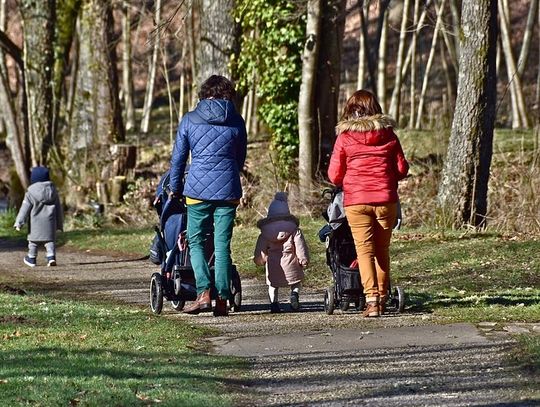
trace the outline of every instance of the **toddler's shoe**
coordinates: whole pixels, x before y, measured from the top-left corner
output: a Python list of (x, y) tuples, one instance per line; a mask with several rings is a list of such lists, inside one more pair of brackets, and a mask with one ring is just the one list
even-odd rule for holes
[(35, 267), (36, 265), (36, 258), (34, 257), (32, 258), (28, 256), (25, 256), (23, 261), (24, 261), (25, 264), (30, 267)]
[(57, 264), (55, 258), (55, 256), (48, 256), (47, 259), (47, 266), (56, 266)]
[(299, 293), (294, 291), (292, 291), (290, 297), (290, 305), (292, 310), (294, 311), (298, 311), (300, 308), (299, 297)]
[(270, 312), (273, 313), (281, 313), (282, 311), (278, 302), (272, 302), (270, 305)]

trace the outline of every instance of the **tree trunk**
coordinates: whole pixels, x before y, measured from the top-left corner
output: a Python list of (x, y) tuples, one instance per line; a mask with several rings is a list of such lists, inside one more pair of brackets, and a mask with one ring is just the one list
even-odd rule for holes
[[(55, 48), (55, 56), (53, 76), (53, 92), (52, 133), (53, 139), (51, 152), (51, 159), (56, 160), (57, 165), (65, 160), (60, 148), (64, 141), (62, 138), (65, 132), (58, 130), (61, 123), (65, 124), (69, 115), (69, 109), (63, 96), (66, 84), (66, 70), (70, 60), (73, 56), (72, 48), (74, 41), (76, 29), (76, 23), (81, 4), (81, 0), (66, 0), (62, 1), (57, 1), (56, 35)], [(73, 82), (73, 76), (69, 79)], [(72, 59), (72, 65), (75, 65)]]
[(200, 0), (193, 2), (190, 8), (187, 27), (188, 33), (187, 37), (188, 41), (189, 52), (191, 72), (191, 85), (189, 88), (189, 93), (188, 98), (190, 105), (188, 108), (188, 110), (197, 103), (196, 91), (198, 74), (197, 71), (197, 62), (198, 46), (196, 38), (195, 20), (195, 15), (196, 9), (199, 4)]
[(237, 26), (232, 15), (233, 9), (235, 5), (235, 0), (201, 0), (200, 33), (200, 45), (197, 51), (197, 78), (196, 82), (199, 87), (207, 79), (214, 74), (222, 75), (233, 80), (232, 73), (229, 68), (230, 64), (230, 59), (232, 55), (238, 53), (239, 42), (238, 44)]
[(316, 126), (317, 144), (313, 147), (318, 147), (318, 151), (313, 152), (317, 167), (316, 171), (324, 175), (327, 169), (335, 138), (335, 128), (338, 118), (338, 112), (341, 66), (342, 48), (345, 20), (345, 8), (346, 0), (323, 0), (321, 4), (322, 8), (321, 32), (320, 45), (317, 65), (318, 65), (315, 96)]
[(21, 106), (19, 112), (16, 107), (16, 101), (12, 94), (9, 83), (9, 74), (4, 53), (4, 51), (8, 53), (16, 63), (15, 69), (19, 70), (21, 78), (21, 82), (24, 83), (24, 70), (22, 56), (22, 52), (4, 33), (7, 22), (6, 15), (6, 0), (1, 0), (0, 5), (1, 24), (0, 31), (0, 107), (1, 105), (0, 114), (4, 122), (6, 134), (6, 144), (10, 151), (12, 157), (17, 175), (23, 188), (27, 188), (29, 184), (30, 152), (28, 147), (27, 132), (26, 109), (26, 99), (24, 91), (24, 86), (17, 86), (22, 89)]
[[(0, 31), (5, 32), (7, 27), (6, 8), (6, 0), (0, 0)], [(7, 78), (6, 69), (6, 63), (4, 53), (0, 46), (0, 74)], [(5, 123), (1, 113), (0, 114), (0, 134), (5, 134), (6, 130)]]
[(429, 80), (429, 75), (435, 54), (437, 44), (438, 34), (441, 29), (442, 18), (445, 6), (446, 0), (442, 0), (437, 13), (437, 18), (432, 39), (432, 42), (430, 51), (426, 65), (418, 107), (418, 111), (416, 119), (415, 128), (420, 130), (421, 126), (421, 122), (423, 113), (423, 109)]
[(386, 95), (386, 87), (387, 83), (386, 78), (386, 62), (387, 40), (388, 11), (389, 10), (385, 9), (380, 11), (383, 13), (383, 22), (378, 53), (377, 78), (377, 93), (379, 102), (382, 107), (383, 111), (386, 111), (387, 100)]
[[(428, 9), (432, 2), (432, 0), (427, 0), (425, 3), (417, 25), (415, 30), (412, 32), (412, 36), (418, 37), (419, 33), (424, 26), (424, 22), (426, 18)], [(407, 76), (408, 70), (412, 60), (413, 54), (413, 48), (411, 43), (408, 49), (406, 57), (401, 70), (401, 75), (403, 79)]]
[(521, 82), (514, 59), (510, 37), (509, 28), (509, 10), (507, 0), (498, 0), (500, 19), (501, 36), (509, 83), (511, 94), (511, 100), (513, 104), (513, 109), (512, 128), (518, 128), (523, 127), (528, 129), (529, 125), (522, 90)]
[(363, 26), (366, 22), (365, 14), (369, 11), (369, 2), (365, 2), (361, 0), (358, 3), (358, 9), (360, 16), (360, 21), (359, 44), (358, 61), (357, 80), (357, 89), (363, 89), (365, 85), (366, 59), (366, 51), (368, 39), (364, 35), (368, 31), (363, 29)]
[(107, 182), (112, 175), (124, 175), (110, 173), (111, 159), (109, 148), (111, 144), (124, 142), (124, 128), (122, 124), (121, 108), (119, 100), (115, 50), (112, 34), (113, 29), (111, 3), (106, 0), (84, 0), (78, 26), (79, 49), (78, 56), (78, 70), (74, 94), (71, 129), (69, 178), (73, 184), (82, 186), (83, 190), (94, 188), (97, 181)]
[(32, 165), (46, 165), (48, 152), (52, 142), (52, 127), (53, 111), (52, 98), (53, 94), (52, 87), (52, 69), (54, 61), (54, 23), (56, 16), (56, 2), (52, 0), (44, 0), (37, 2), (33, 0), (20, 0), (20, 9), (23, 20), (24, 44), (24, 56), (25, 84), (27, 100), (30, 145)]
[(313, 169), (315, 132), (314, 121), (316, 117), (314, 106), (314, 95), (317, 79), (317, 60), (319, 52), (320, 43), (321, 9), (321, 0), (308, 0), (307, 7), (307, 15), (306, 38), (302, 59), (302, 76), (300, 88), (298, 110), (299, 132), (299, 182), (301, 197), (307, 197), (310, 195), (312, 186), (314, 171)]
[(153, 37), (152, 40), (153, 48), (149, 66), (147, 84), (142, 114), (141, 127), (141, 133), (148, 133), (150, 120), (151, 110), (153, 99), (154, 90), (159, 51), (160, 47), (161, 27), (161, 0), (156, 0), (155, 7), (155, 15), (154, 19), (155, 27), (152, 33)]
[(485, 226), (487, 210), (487, 199), (489, 172), (491, 162), (496, 100), (496, 73), (495, 69), (497, 22), (497, 0), (467, 0), (463, 5), (461, 25), (462, 29), (462, 40), (460, 46), (460, 71), (456, 107), (447, 154), (444, 165), (438, 197), (442, 212), (453, 225), (458, 227), (468, 224), (476, 227)]
[[(15, 101), (12, 96), (9, 84), (8, 70), (2, 49), (0, 47), (0, 106), (2, 106), (0, 113), (4, 122), (6, 133), (6, 143), (10, 151), (15, 167), (16, 172), (23, 188), (27, 188), (29, 184), (29, 175), (30, 159), (29, 154), (26, 154), (24, 130), (17, 112)], [(2, 2), (0, 6), (4, 9), (6, 3)]]
[[(409, 123), (408, 127), (411, 128), (414, 126), (414, 119), (416, 108), (416, 55), (417, 35), (412, 34), (411, 45), (410, 45), (412, 54), (411, 59), (410, 89), (410, 104)], [(418, 26), (418, 20), (419, 6), (420, 0), (415, 0), (414, 4), (413, 13), (413, 25), (415, 28), (415, 32), (417, 32)]]
[(520, 53), (518, 60), (518, 73), (521, 79), (526, 68), (529, 53), (536, 19), (538, 12), (539, 0), (531, 0), (527, 21), (524, 36), (522, 45)]
[(132, 56), (131, 35), (131, 24), (130, 7), (129, 2), (124, 0), (122, 7), (122, 43), (123, 47), (122, 56), (122, 74), (123, 96), (126, 123), (125, 124), (126, 130), (130, 130), (135, 127), (135, 113), (133, 93), (134, 93), (133, 84)]
[[(455, 58), (456, 62), (459, 61), (460, 34), (460, 24), (461, 18), (460, 7), (457, 0), (451, 0), (450, 5), (452, 20), (454, 47), (455, 55), (451, 55), (451, 58)], [(457, 68), (456, 71), (457, 73)]]
[(410, 0), (404, 0), (403, 11), (403, 15), (401, 24), (399, 42), (396, 63), (396, 74), (392, 96), (389, 110), (389, 114), (399, 123), (400, 119), (401, 90), (403, 78), (402, 73), (402, 69), (404, 58), (404, 52), (407, 33), (407, 25)]

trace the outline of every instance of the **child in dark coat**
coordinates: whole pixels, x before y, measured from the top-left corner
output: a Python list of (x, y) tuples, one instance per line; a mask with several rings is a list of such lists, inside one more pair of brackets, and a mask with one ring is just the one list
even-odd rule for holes
[(56, 256), (55, 243), (57, 230), (63, 230), (63, 212), (58, 193), (54, 184), (50, 181), (49, 174), (49, 170), (45, 167), (40, 166), (32, 169), (31, 174), (30, 185), (26, 193), (15, 222), (14, 226), (18, 231), (28, 220), (28, 254), (24, 258), (24, 263), (30, 267), (35, 267), (36, 263), (37, 253), (39, 244), (44, 244), (47, 255), (47, 266), (56, 266)]

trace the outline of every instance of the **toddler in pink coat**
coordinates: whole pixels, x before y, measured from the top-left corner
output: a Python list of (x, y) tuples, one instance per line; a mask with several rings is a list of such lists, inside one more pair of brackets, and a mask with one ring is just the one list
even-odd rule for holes
[(289, 287), (291, 291), (290, 298), (291, 310), (296, 311), (300, 309), (299, 292), (304, 276), (304, 268), (309, 264), (309, 254), (308, 247), (299, 226), (299, 219), (290, 214), (286, 192), (277, 192), (268, 209), (267, 217), (258, 221), (257, 226), (260, 230), (260, 234), (257, 240), (253, 260), (258, 266), (266, 265), (266, 281), (269, 287), (270, 309), (272, 313), (282, 312), (278, 300), (278, 287)]

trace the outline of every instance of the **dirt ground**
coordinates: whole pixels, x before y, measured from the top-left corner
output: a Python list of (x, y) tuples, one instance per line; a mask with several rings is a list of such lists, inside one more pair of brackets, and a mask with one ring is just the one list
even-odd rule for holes
[[(265, 282), (242, 279), (242, 309), (228, 317), (214, 317), (210, 314), (191, 316), (176, 312), (166, 303), (162, 317), (186, 319), (193, 323), (217, 327), (221, 335), (208, 340), (214, 352), (248, 358), (251, 363), (250, 379), (246, 385), (251, 396), (238, 401), (239, 405), (302, 406), (380, 405), (399, 406), (531, 406), (540, 404), (540, 380), (517, 369), (509, 356), (516, 343), (509, 333), (540, 332), (540, 325), (528, 324), (496, 325), (488, 322), (474, 326), (470, 324), (436, 325), (430, 314), (390, 313), (379, 319), (364, 319), (354, 310), (327, 315), (323, 311), (323, 291), (305, 289), (301, 296), (302, 308), (298, 313), (269, 314)], [(30, 268), (23, 264), (22, 259), (26, 251), (25, 242), (0, 241), (0, 290), (15, 287), (69, 297), (101, 298), (149, 308), (149, 277), (159, 269), (146, 259), (58, 248), (58, 267), (45, 267), (43, 251), (38, 256), (38, 267)], [(284, 310), (288, 310), (287, 292), (280, 292)]]

